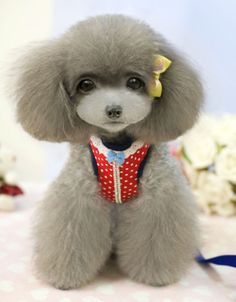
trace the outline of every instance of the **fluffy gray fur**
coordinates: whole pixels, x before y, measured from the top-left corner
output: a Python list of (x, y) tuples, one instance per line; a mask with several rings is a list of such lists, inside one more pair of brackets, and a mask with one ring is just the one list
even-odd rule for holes
[[(18, 79), (16, 85), (17, 113), (18, 119), (26, 131), (38, 139), (59, 142), (66, 141), (71, 143), (71, 155), (60, 175), (52, 184), (37, 210), (34, 231), (34, 254), (36, 274), (43, 280), (59, 288), (65, 289), (78, 287), (92, 280), (103, 267), (113, 250), (116, 254), (120, 269), (134, 280), (154, 285), (165, 285), (175, 282), (185, 273), (197, 251), (199, 245), (198, 226), (193, 198), (177, 164), (169, 155), (163, 142), (175, 138), (193, 126), (202, 103), (202, 88), (196, 73), (175, 49), (147, 25), (131, 18), (119, 15), (106, 15), (90, 18), (77, 24), (61, 37), (38, 46), (23, 57), (18, 65)], [(95, 134), (120, 143), (126, 135), (155, 145), (140, 181), (139, 197), (125, 204), (110, 204), (99, 195), (97, 180), (93, 172), (90, 155), (87, 145), (90, 136)], [(127, 73), (139, 74), (146, 85), (152, 74), (153, 68), (153, 55), (157, 53), (168, 57), (173, 62), (171, 66), (161, 77), (163, 93), (161, 98), (152, 103), (146, 91), (120, 93), (126, 88), (124, 83)], [(115, 128), (113, 124), (103, 128), (101, 111), (110, 99), (106, 97), (106, 104), (102, 105), (101, 101), (109, 89), (125, 107), (126, 119), (122, 127)], [(76, 88), (80, 79), (87, 75), (97, 78), (98, 86), (95, 93), (99, 93), (97, 98), (79, 93)], [(99, 121), (94, 122), (89, 110), (100, 116)], [(131, 106), (124, 105), (130, 99), (126, 96), (133, 93)], [(146, 110), (139, 110), (145, 104), (150, 107)], [(135, 99), (139, 105), (135, 105)]]

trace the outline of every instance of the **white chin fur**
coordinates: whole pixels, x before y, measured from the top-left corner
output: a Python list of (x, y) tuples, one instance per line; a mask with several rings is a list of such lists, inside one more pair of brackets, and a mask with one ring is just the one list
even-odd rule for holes
[(100, 126), (102, 128), (110, 132), (118, 132), (125, 129), (128, 125), (126, 124), (121, 123), (123, 124), (110, 123), (112, 124), (104, 124)]

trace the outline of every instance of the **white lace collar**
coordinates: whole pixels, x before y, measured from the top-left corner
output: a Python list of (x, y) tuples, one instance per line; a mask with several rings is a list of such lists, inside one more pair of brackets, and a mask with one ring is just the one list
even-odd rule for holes
[[(148, 145), (143, 142), (138, 140), (132, 143), (130, 147), (122, 151), (118, 151), (112, 150), (113, 151), (116, 153), (124, 153), (125, 157), (126, 158), (135, 153), (136, 153), (137, 150), (144, 146), (146, 146)], [(90, 140), (93, 145), (99, 150), (99, 153), (101, 153), (105, 155), (106, 158), (108, 156), (108, 152), (112, 149), (110, 149), (105, 146), (100, 138), (96, 136), (91, 136)]]

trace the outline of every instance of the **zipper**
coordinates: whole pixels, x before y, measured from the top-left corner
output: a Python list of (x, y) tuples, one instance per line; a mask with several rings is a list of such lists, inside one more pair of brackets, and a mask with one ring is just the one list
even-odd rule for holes
[(120, 177), (119, 166), (116, 162), (115, 160), (113, 163), (113, 170), (114, 182), (115, 198), (115, 202), (121, 204), (122, 202), (121, 198), (121, 194)]

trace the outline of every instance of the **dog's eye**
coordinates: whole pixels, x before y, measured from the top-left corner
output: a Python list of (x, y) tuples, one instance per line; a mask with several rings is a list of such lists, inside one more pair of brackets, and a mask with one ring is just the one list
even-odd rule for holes
[(127, 84), (126, 84), (128, 88), (130, 88), (134, 90), (137, 90), (144, 87), (145, 86), (144, 82), (140, 79), (136, 77), (132, 77), (128, 79)]
[(96, 89), (96, 86), (94, 82), (92, 80), (88, 79), (83, 79), (85, 80), (81, 80), (78, 85), (78, 90), (84, 93), (86, 93), (94, 89), (95, 87)]

